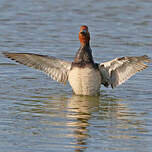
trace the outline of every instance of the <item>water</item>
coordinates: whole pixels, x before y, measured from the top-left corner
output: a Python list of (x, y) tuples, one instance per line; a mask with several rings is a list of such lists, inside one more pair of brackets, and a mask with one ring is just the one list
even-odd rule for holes
[[(84, 97), (74, 96), (69, 85), (61, 85), (52, 80), (41, 72), (31, 69), (0, 56), (0, 152), (57, 152), (85, 151), (89, 152), (93, 151), (102, 152), (148, 152), (152, 151), (152, 131), (151, 127), (152, 123), (152, 75), (151, 66), (142, 72), (137, 74), (124, 84), (113, 90), (101, 87), (101, 97)], [(90, 0), (82, 1), (58, 0), (54, 1), (48, 0), (16, 0), (12, 1), (8, 0), (0, 0), (0, 50), (12, 52), (29, 52), (49, 55), (71, 61), (79, 47), (78, 34), (80, 25), (87, 24), (91, 33), (91, 42), (94, 58), (97, 62), (101, 62), (110, 60), (116, 57), (147, 54), (152, 58), (152, 16), (151, 11), (152, 5), (152, 1), (148, 0), (126, 0), (106, 1)]]

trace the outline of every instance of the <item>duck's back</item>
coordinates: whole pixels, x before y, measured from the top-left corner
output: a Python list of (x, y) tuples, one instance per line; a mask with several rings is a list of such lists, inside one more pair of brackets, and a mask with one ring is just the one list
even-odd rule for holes
[(68, 79), (71, 86), (75, 94), (80, 95), (98, 95), (100, 91), (101, 80), (101, 76), (99, 70), (97, 68), (91, 67), (80, 67), (74, 66), (71, 70), (69, 74), (69, 75)]

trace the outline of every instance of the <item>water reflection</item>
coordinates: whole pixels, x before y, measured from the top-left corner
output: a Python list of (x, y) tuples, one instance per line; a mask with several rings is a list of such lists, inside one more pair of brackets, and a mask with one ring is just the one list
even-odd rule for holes
[[(75, 151), (83, 151), (83, 150), (88, 148), (89, 144), (88, 141), (92, 139), (96, 133), (97, 131), (99, 135), (96, 135), (96, 139), (100, 141), (109, 140), (116, 141), (116, 142), (118, 146), (111, 147), (111, 142), (106, 144), (108, 150), (112, 149), (115, 150), (120, 150), (120, 148), (123, 150), (129, 150), (130, 146), (134, 146), (137, 144), (131, 143), (136, 140), (138, 141), (140, 138), (136, 134), (140, 132), (138, 131), (143, 131), (143, 134), (144, 133), (148, 132), (142, 127), (145, 121), (140, 120), (136, 120), (138, 116), (136, 113), (132, 113), (131, 111), (125, 103), (121, 103), (121, 100), (113, 97), (110, 97), (106, 95), (102, 95), (99, 97), (92, 97), (76, 96), (72, 96), (69, 100), (67, 107), (68, 111), (66, 117), (68, 118), (67, 125), (68, 127), (73, 129), (73, 130), (72, 134), (68, 134), (67, 136), (71, 136), (76, 139), (73, 143), (71, 143), (75, 149)], [(127, 147), (123, 148), (125, 149), (122, 148), (122, 144)], [(134, 129), (136, 128), (137, 130)], [(91, 131), (94, 130), (96, 131)]]
[[(73, 95), (72, 97), (67, 97), (63, 95), (64, 96), (35, 96), (27, 97), (27, 96), (23, 98), (23, 101), (16, 102), (16, 110), (20, 116), (20, 118), (26, 120), (24, 121), (29, 121), (28, 125), (30, 121), (34, 122), (31, 127), (26, 125), (25, 124), (24, 129), (29, 132), (31, 129), (31, 133), (33, 136), (33, 127), (34, 129), (35, 127), (34, 132), (37, 132), (37, 136), (43, 133), (41, 131), (43, 128), (40, 127), (44, 125), (44, 124), (48, 126), (49, 124), (49, 130), (47, 130), (48, 132), (49, 138), (55, 138), (59, 132), (64, 137), (68, 139), (73, 139), (69, 142), (68, 146), (76, 151), (81, 151), (87, 148), (88, 144), (87, 140), (91, 138), (90, 130), (93, 126), (90, 120), (95, 119), (100, 119), (104, 125), (104, 120), (108, 119), (108, 113), (114, 112), (112, 113), (118, 112), (118, 105), (117, 101), (119, 101), (118, 99), (104, 95), (96, 97), (82, 96), (77, 96)], [(53, 132), (51, 131), (54, 130), (54, 134), (50, 134), (49, 132)], [(66, 133), (66, 129), (69, 131), (69, 133)], [(36, 124), (40, 123), (39, 126)], [(44, 130), (46, 130), (46, 128), (45, 127)], [(53, 129), (56, 128), (56, 130)], [(40, 122), (37, 121), (39, 120)]]
[[(17, 110), (22, 117), (19, 117), (28, 123), (28, 127), (25, 122), (24, 130), (29, 133), (31, 131), (33, 136), (33, 129), (34, 131), (34, 136), (40, 135), (49, 138), (50, 145), (52, 141), (57, 147), (64, 141), (64, 146), (68, 148), (73, 149), (76, 151), (83, 151), (91, 146), (89, 140), (93, 140), (94, 144), (99, 145), (103, 144), (104, 149), (110, 150), (111, 147), (113, 150), (127, 150), (138, 143), (138, 140), (141, 140), (137, 135), (146, 133), (148, 131), (144, 129), (144, 121), (138, 120), (139, 115), (135, 113), (131, 112), (127, 104), (116, 98), (105, 94), (98, 97), (76, 96), (68, 97), (64, 95), (51, 97), (41, 96), (37, 96), (27, 97), (22, 101), (16, 103), (17, 107)], [(110, 146), (111, 143), (116, 143), (113, 147)], [(67, 142), (65, 145), (65, 141)]]
[(72, 146), (77, 150), (74, 151), (80, 151), (87, 148), (88, 142), (87, 144), (87, 139), (90, 138), (89, 131), (88, 127), (90, 126), (89, 121), (91, 118), (92, 117), (91, 114), (93, 111), (98, 111), (99, 104), (100, 100), (100, 97), (93, 97), (77, 96), (73, 95), (69, 100), (67, 107), (68, 109), (67, 117), (71, 120), (67, 122), (67, 126), (71, 128), (73, 128), (73, 133), (67, 136), (72, 136), (76, 139), (75, 143), (70, 143), (76, 146)]

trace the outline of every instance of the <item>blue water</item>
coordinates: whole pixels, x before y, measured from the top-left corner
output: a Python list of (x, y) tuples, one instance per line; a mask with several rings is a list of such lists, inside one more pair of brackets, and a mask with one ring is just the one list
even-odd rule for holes
[[(99, 152), (152, 152), (152, 146), (151, 144), (152, 138), (152, 63), (149, 68), (137, 74), (125, 83), (115, 89), (101, 87), (101, 97), (84, 97), (74, 96), (68, 83), (66, 86), (59, 84), (40, 72), (18, 64), (5, 58), (1, 54), (0, 59), (0, 152), (61, 152), (81, 151), (90, 152), (94, 151)], [(152, 15), (151, 11), (152, 5), (152, 1), (148, 0), (124, 0), (108, 1), (88, 0), (82, 1), (58, 0), (54, 1), (48, 0), (12, 0), (0, 0), (0, 52), (4, 51), (15, 52), (29, 52), (49, 55), (71, 61), (80, 45), (78, 38), (79, 27), (84, 24), (88, 25), (91, 35), (91, 45), (95, 61), (102, 62), (110, 60), (117, 57), (126, 56), (133, 56), (147, 54), (152, 58)]]

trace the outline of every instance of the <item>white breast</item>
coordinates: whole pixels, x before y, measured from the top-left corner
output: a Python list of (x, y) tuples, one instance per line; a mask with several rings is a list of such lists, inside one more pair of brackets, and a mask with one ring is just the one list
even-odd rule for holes
[(101, 82), (101, 77), (99, 71), (93, 68), (89, 68), (87, 67), (83, 68), (77, 67), (73, 67), (69, 74), (68, 79), (71, 86), (75, 94), (80, 95), (95, 95), (99, 94)]

